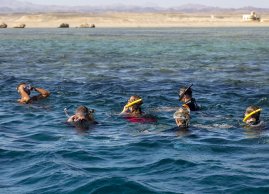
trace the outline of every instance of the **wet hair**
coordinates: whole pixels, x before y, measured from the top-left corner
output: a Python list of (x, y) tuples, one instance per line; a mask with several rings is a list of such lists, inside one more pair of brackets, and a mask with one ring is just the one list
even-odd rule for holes
[[(141, 101), (139, 102), (132, 106), (132, 108), (133, 106), (136, 112), (139, 111), (137, 112), (142, 113), (141, 105), (143, 104), (143, 101)], [(139, 97), (141, 96), (134, 95), (132, 96), (131, 96), (129, 100), (128, 101), (128, 103), (130, 103), (143, 98)], [(132, 97), (132, 100), (130, 100), (131, 99)]]
[(88, 113), (90, 113), (88, 108), (85, 106), (80, 106), (76, 109), (76, 113), (82, 114), (86, 116), (90, 114)]
[(25, 92), (29, 95), (31, 94), (31, 88), (32, 88), (30, 84), (27, 85), (27, 83), (23, 82), (19, 84), (18, 84), (17, 88), (16, 88), (19, 93), (20, 93), (19, 88), (21, 85), (25, 85), (25, 87), (23, 88)]
[[(140, 96), (134, 95), (132, 96), (131, 96), (129, 100), (132, 98), (132, 101), (131, 99), (130, 103), (137, 100), (142, 99)], [(139, 102), (135, 104), (141, 106), (143, 103), (143, 101)]]
[(22, 85), (26, 85), (26, 83), (24, 82), (22, 82), (18, 84), (16, 88), (18, 91), (18, 88)]
[[(247, 108), (245, 113), (247, 114), (251, 114), (250, 113), (259, 109), (260, 109), (260, 107), (253, 105), (252, 105), (248, 107)], [(252, 118), (256, 119), (256, 121), (257, 123), (260, 119), (260, 112), (258, 112), (249, 117)]]

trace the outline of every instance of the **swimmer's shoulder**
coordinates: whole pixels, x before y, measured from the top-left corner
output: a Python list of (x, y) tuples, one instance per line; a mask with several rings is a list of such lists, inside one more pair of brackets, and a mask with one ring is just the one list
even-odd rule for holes
[(268, 127), (264, 121), (261, 121), (257, 124), (248, 125), (247, 128), (254, 129), (268, 129)]

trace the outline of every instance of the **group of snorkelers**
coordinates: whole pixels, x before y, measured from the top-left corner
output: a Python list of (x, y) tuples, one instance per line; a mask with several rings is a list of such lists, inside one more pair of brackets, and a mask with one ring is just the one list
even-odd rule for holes
[[(188, 87), (181, 87), (178, 93), (179, 99), (182, 103), (182, 106), (172, 115), (178, 128), (185, 129), (189, 127), (190, 123), (191, 115), (191, 111), (199, 111), (200, 109), (196, 102), (195, 98), (192, 97), (192, 84)], [(124, 117), (128, 118), (129, 121), (134, 122), (155, 122), (157, 119), (147, 117), (145, 113), (142, 110), (143, 99), (138, 96), (131, 96), (120, 114)], [(18, 101), (19, 103), (26, 104), (46, 98), (50, 96), (50, 92), (42, 88), (38, 87), (34, 87), (29, 84), (25, 83), (21, 83), (17, 86), (17, 90), (21, 97)], [(94, 117), (94, 110), (89, 109), (85, 106), (79, 106), (76, 110), (74, 115), (69, 116), (66, 109), (64, 110), (67, 117), (68, 117), (67, 122), (77, 127), (78, 126), (84, 128), (86, 128), (93, 124), (97, 124)], [(246, 109), (243, 121), (249, 127), (254, 128), (259, 127), (264, 124), (260, 119), (260, 114), (262, 110), (260, 107), (252, 105)], [(30, 94), (35, 91), (39, 95), (32, 96)]]

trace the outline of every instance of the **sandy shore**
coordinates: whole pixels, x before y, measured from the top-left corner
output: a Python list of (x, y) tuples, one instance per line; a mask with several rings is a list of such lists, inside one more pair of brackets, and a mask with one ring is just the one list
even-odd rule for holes
[(171, 13), (102, 13), (98, 14), (66, 13), (43, 13), (41, 14), (0, 14), (0, 23), (4, 22), (11, 28), (20, 24), (26, 24), (26, 28), (54, 28), (58, 27), (62, 23), (68, 23), (72, 27), (78, 27), (82, 24), (94, 24), (98, 27), (227, 27), (232, 26), (230, 27), (265, 26), (269, 26), (269, 13), (267, 14), (261, 15), (262, 19), (262, 22), (242, 22), (242, 13), (218, 13), (214, 14), (204, 13), (193, 14)]

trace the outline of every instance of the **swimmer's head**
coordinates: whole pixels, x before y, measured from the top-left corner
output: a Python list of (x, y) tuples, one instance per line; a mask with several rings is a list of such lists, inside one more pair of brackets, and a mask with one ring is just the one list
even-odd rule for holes
[(260, 119), (260, 114), (261, 110), (260, 107), (253, 105), (251, 106), (249, 106), (246, 110), (244, 116), (245, 116), (244, 121), (245, 123), (250, 124), (255, 124), (259, 123)]
[[(129, 107), (129, 110), (132, 112), (138, 111), (142, 112), (141, 107), (141, 106), (143, 103), (143, 101), (142, 100)], [(140, 96), (133, 95), (135, 96), (131, 96), (128, 101), (128, 105), (129, 104), (140, 99), (142, 99)]]
[(86, 118), (84, 119), (94, 120), (94, 115), (93, 117), (94, 110), (92, 109), (89, 110), (86, 106), (79, 106), (76, 110), (76, 116), (80, 118)]
[(17, 88), (16, 88), (18, 92), (19, 93), (20, 93), (19, 89), (22, 85), (24, 90), (29, 96), (31, 93), (31, 88), (32, 88), (30, 84), (27, 85), (27, 84), (23, 82), (19, 84), (18, 84)]
[(179, 97), (179, 101), (181, 101), (186, 95), (188, 98), (192, 98), (192, 89), (191, 88), (192, 84), (188, 87), (184, 87), (180, 88), (180, 89), (178, 93)]
[(16, 88), (19, 93), (19, 89), (21, 85), (22, 86), (25, 87), (27, 84), (23, 82), (21, 83), (19, 83)]
[(190, 123), (190, 110), (186, 107), (181, 107), (179, 110), (174, 113), (173, 118), (174, 118), (176, 123), (179, 128), (188, 128)]

